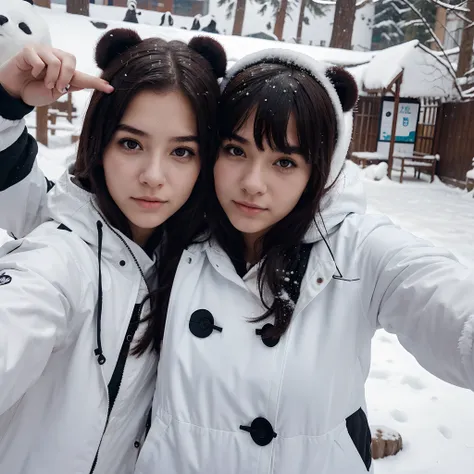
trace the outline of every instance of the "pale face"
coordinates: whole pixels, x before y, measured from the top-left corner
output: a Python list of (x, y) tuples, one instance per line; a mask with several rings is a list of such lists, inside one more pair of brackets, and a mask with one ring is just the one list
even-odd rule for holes
[(128, 220), (131, 227), (133, 240), (140, 245), (144, 245), (154, 230), (183, 206), (192, 192), (200, 171), (200, 163), (196, 119), (190, 104), (185, 96), (179, 92), (158, 93), (151, 91), (142, 91), (131, 101), (111, 141), (104, 152), (103, 163), (106, 183), (110, 195)]
[(291, 212), (298, 202), (307, 185), (311, 172), (311, 167), (299, 152), (299, 146), (294, 118), (290, 118), (287, 131), (287, 139), (294, 152), (289, 154), (273, 150), (264, 141), (264, 151), (258, 149), (253, 137), (254, 115), (253, 113), (240, 129), (235, 132), (233, 138), (223, 142), (214, 170), (215, 186), (218, 199), (232, 225), (244, 235), (248, 253), (252, 255), (252, 249), (256, 240)]

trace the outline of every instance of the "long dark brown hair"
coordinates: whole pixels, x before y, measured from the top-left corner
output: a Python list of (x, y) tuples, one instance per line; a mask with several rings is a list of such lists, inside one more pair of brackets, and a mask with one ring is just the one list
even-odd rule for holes
[[(259, 256), (262, 263), (258, 273), (258, 282), (261, 301), (266, 309), (265, 313), (253, 321), (260, 321), (274, 315), (275, 324), (268, 336), (279, 337), (286, 331), (290, 323), (294, 306), (282, 297), (284, 279), (291, 265), (297, 258), (303, 238), (320, 209), (321, 202), (328, 190), (326, 184), (337, 139), (337, 118), (331, 99), (322, 85), (305, 71), (287, 65), (266, 63), (248, 67), (230, 80), (221, 96), (219, 114), (220, 134), (222, 139), (230, 139), (255, 111), (254, 137), (257, 147), (263, 151), (264, 142), (273, 149), (286, 153), (290, 148), (287, 139), (288, 123), (292, 115), (295, 119), (300, 149), (311, 167), (311, 174), (305, 190), (293, 210), (265, 233), (258, 243)], [(223, 210), (212, 187), (209, 203), (208, 220), (213, 236), (230, 257), (238, 271), (245, 273), (245, 247), (243, 235), (233, 227)], [(269, 287), (274, 298), (270, 305), (264, 298), (264, 285)]]
[[(138, 93), (145, 90), (164, 92), (178, 91), (184, 94), (190, 102), (196, 118), (201, 169), (212, 167), (218, 144), (217, 107), (219, 92), (216, 74), (210, 62), (183, 42), (177, 41), (167, 42), (159, 38), (141, 39), (131, 32), (130, 38), (105, 38), (106, 45), (99, 42), (96, 54), (97, 64), (104, 69), (102, 77), (114, 86), (114, 92), (109, 95), (97, 91), (93, 94), (86, 114), (80, 139), (74, 173), (84, 187), (96, 195), (98, 205), (109, 224), (131, 238), (131, 230), (127, 219), (113, 200), (106, 185), (102, 160), (105, 149), (111, 140), (129, 104)], [(132, 352), (142, 355), (150, 346), (159, 352), (164, 331), (167, 310), (173, 278), (183, 249), (195, 240), (204, 231), (204, 209), (203, 202), (205, 174), (201, 172), (191, 195), (185, 205), (162, 225), (156, 229), (144, 248), (150, 255), (159, 247), (159, 288), (150, 293), (151, 312), (141, 321), (148, 321), (148, 328)]]

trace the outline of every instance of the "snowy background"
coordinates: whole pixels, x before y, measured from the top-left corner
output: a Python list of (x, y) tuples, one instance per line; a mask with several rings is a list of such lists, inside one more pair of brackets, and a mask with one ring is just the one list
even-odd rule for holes
[[(395, 457), (375, 461), (376, 474), (472, 474), (474, 470), (474, 394), (438, 380), (419, 366), (413, 357), (400, 346), (396, 337), (380, 329), (374, 338), (372, 367), (367, 386), (367, 396), (370, 424), (390, 427), (400, 432), (404, 440), (404, 450)], [(387, 179), (380, 181), (364, 180), (369, 199), (370, 212), (387, 214), (398, 224), (417, 235), (449, 249), (466, 265), (474, 268), (474, 194), (445, 186), (437, 180), (431, 184), (423, 176), (421, 181), (406, 178), (404, 184), (400, 186), (395, 173), (394, 182)], [(78, 59), (78, 68), (93, 74), (99, 73), (93, 62), (93, 47), (103, 30), (98, 30), (84, 17), (65, 15), (63, 7), (55, 5), (52, 11), (39, 9), (50, 25), (54, 45), (74, 53)], [(39, 164), (50, 179), (56, 179), (64, 169), (67, 157), (74, 153), (75, 147), (70, 144), (70, 135), (60, 133), (51, 139), (49, 149), (40, 145)], [(166, 39), (177, 38), (188, 39), (192, 34), (183, 30), (138, 24), (137, 29), (143, 37), (157, 35)], [(123, 19), (123, 9), (91, 5), (91, 15), (104, 20), (110, 8), (109, 18)], [(237, 42), (240, 49), (245, 45), (250, 50), (266, 47), (275, 47), (276, 43), (250, 39)], [(82, 118), (89, 96), (88, 92), (75, 93), (75, 104)], [(6, 234), (0, 230), (0, 243), (7, 239)], [(109, 26), (132, 26), (118, 22)], [(34, 125), (34, 116), (28, 118), (28, 124)]]

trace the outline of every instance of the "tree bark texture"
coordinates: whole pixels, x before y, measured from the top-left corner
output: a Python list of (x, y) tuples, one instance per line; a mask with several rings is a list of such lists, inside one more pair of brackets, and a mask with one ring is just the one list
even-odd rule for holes
[(299, 15), (297, 31), (297, 35), (296, 40), (298, 44), (300, 44), (302, 40), (302, 34), (304, 15), (306, 7), (306, 0), (301, 0), (300, 11)]
[(67, 7), (66, 9), (67, 13), (89, 16), (89, 0), (67, 0)]
[(356, 9), (356, 0), (336, 0), (334, 19), (330, 47), (335, 48), (348, 49), (352, 49), (352, 38)]
[(288, 4), (288, 0), (281, 0), (280, 8), (277, 13), (276, 18), (274, 29), (274, 34), (279, 38), (277, 39), (282, 40), (283, 36), (283, 32)]
[(243, 24), (245, 15), (246, 4), (246, 0), (237, 0), (236, 10), (235, 15), (233, 29), (232, 34), (235, 35), (242, 35)]
[(474, 21), (474, 0), (467, 0), (467, 6), (469, 11), (466, 15), (470, 22), (470, 25), (466, 22), (463, 29), (460, 48), (458, 64), (457, 71), (457, 77), (463, 77), (465, 73), (471, 69), (472, 53), (473, 49), (474, 31), (474, 25), (472, 24)]

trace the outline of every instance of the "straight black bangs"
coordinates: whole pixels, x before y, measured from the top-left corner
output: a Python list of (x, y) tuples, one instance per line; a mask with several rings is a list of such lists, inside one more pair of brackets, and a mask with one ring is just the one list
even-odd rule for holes
[(222, 139), (230, 139), (254, 113), (254, 142), (260, 150), (264, 150), (264, 142), (273, 150), (288, 154), (294, 151), (288, 142), (288, 125), (292, 116), (295, 121), (299, 149), (308, 162), (315, 164), (328, 143), (336, 140), (334, 133), (337, 128), (335, 111), (328, 94), (322, 85), (306, 72), (287, 65), (262, 63), (244, 69), (231, 80), (222, 94), (220, 104), (220, 134)]

